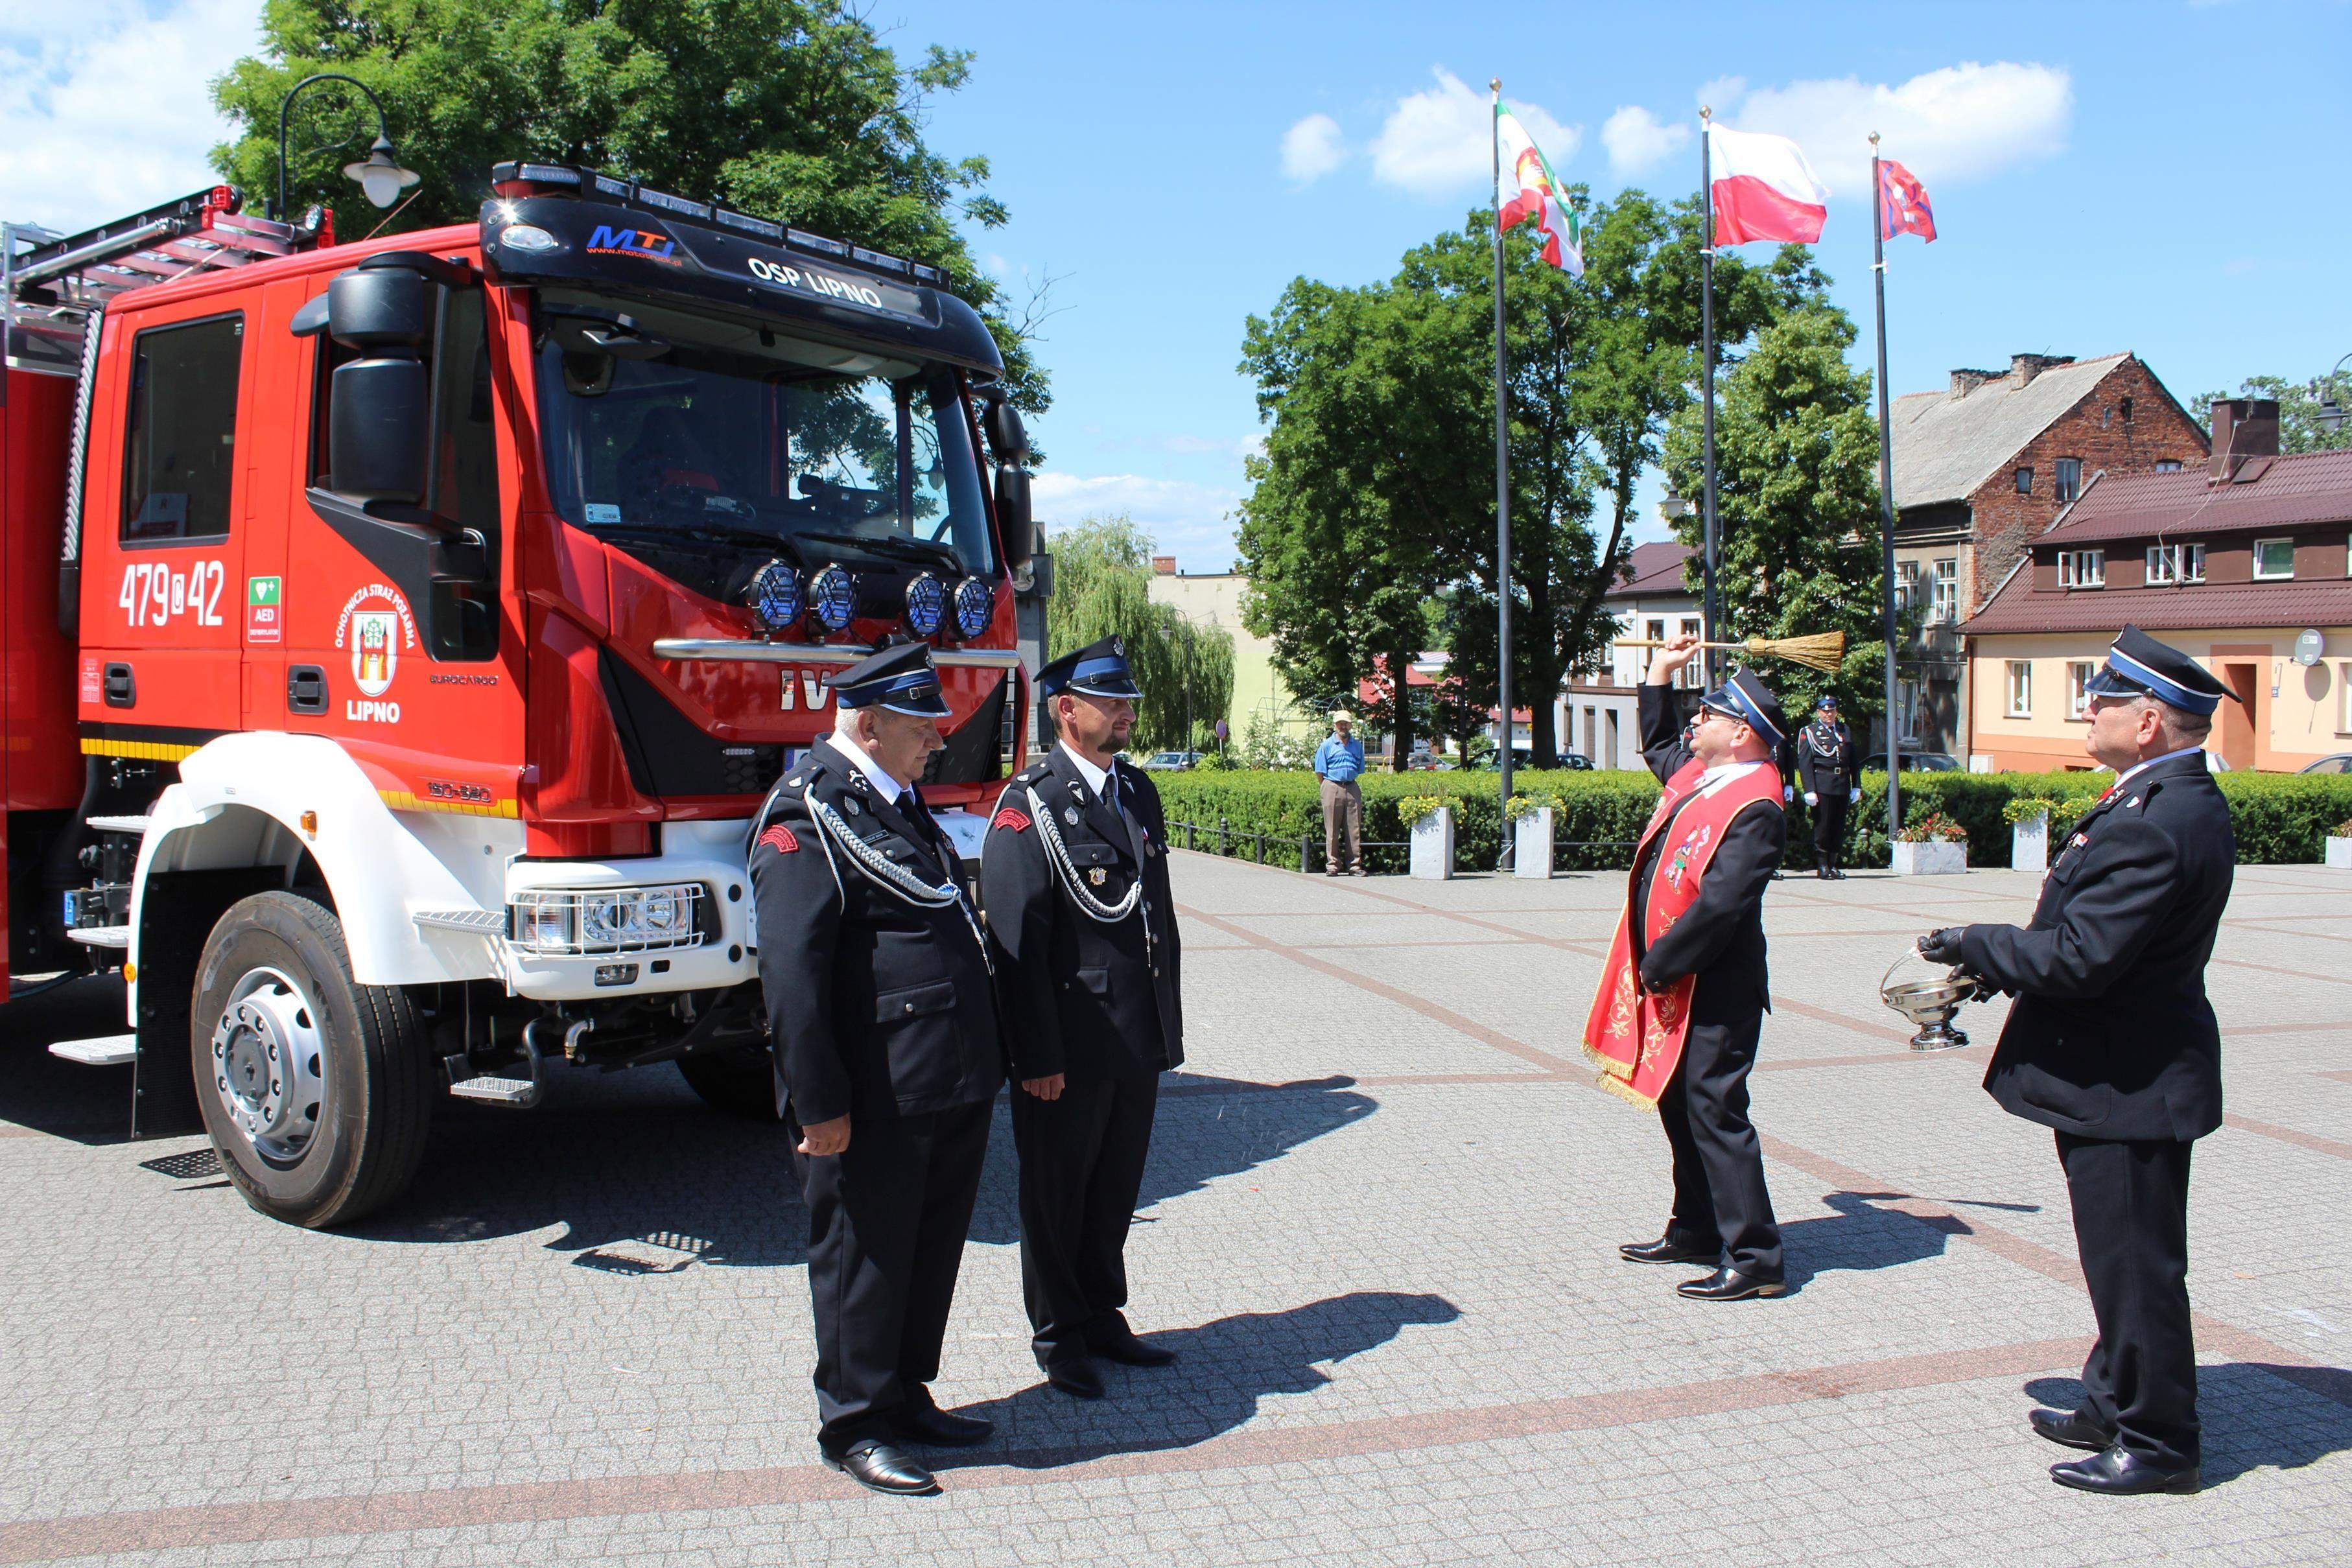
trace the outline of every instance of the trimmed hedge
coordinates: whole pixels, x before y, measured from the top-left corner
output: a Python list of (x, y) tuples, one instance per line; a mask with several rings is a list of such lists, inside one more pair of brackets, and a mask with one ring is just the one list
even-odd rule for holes
[[(1184, 821), (1197, 825), (1191, 847), (1255, 860), (1264, 833), (1265, 862), (1297, 867), (1301, 837), (1309, 841), (1309, 865), (1320, 870), (1323, 832), (1318, 781), (1310, 772), (1226, 770), (1154, 774), (1175, 841), (1185, 843)], [(2053, 833), (2063, 832), (2105, 789), (2108, 775), (2090, 772), (1972, 774), (1955, 772), (1903, 775), (1906, 817), (1940, 811), (1967, 829), (1970, 866), (2007, 867), (2011, 833), (2002, 809), (2015, 796), (2059, 800)], [(2240, 863), (2315, 863), (2323, 859), (2325, 836), (2352, 815), (2352, 776), (2231, 773), (2215, 776), (2231, 810)], [(1654, 806), (1659, 787), (1645, 772), (1514, 769), (1515, 789), (1557, 796), (1564, 807), (1555, 817), (1555, 865), (1561, 869), (1624, 869), (1631, 848)], [(1457, 866), (1466, 872), (1496, 865), (1505, 831), (1497, 774), (1484, 772), (1367, 773), (1361, 779), (1365, 841), (1400, 843), (1408, 837), (1397, 808), (1409, 796), (1443, 795), (1454, 808)], [(1862, 800), (1849, 812), (1849, 865), (1887, 865), (1885, 773), (1864, 772)], [(1810, 822), (1800, 803), (1791, 815), (1788, 866), (1809, 869), (1812, 854)], [(1401, 873), (1407, 860), (1403, 848), (1367, 848), (1369, 868)]]

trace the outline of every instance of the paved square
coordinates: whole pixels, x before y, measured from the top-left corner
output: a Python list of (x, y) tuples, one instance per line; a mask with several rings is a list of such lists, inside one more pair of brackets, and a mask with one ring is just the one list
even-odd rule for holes
[(2092, 1323), (2049, 1134), (2002, 1114), (1977, 1087), (2000, 1005), (1969, 1009), (1969, 1051), (1917, 1056), (1875, 987), (1917, 931), (1960, 920), (2023, 918), (2036, 883), (2015, 873), (1778, 883), (1767, 902), (1776, 997), (1753, 1092), (1797, 1291), (1780, 1301), (1701, 1305), (1672, 1294), (1681, 1272), (1620, 1263), (1615, 1244), (1656, 1234), (1667, 1205), (1666, 1148), (1654, 1119), (1594, 1089), (1575, 1047), (1623, 879), (1330, 881), (1187, 853), (1175, 865), (1186, 930), (1190, 1070), (1170, 1081), (1131, 1253), (1137, 1324), (1182, 1354), (1170, 1371), (1110, 1370), (1111, 1399), (1083, 1406), (1045, 1389), (1028, 1357), (1015, 1256), (1010, 1141), (1001, 1114), (937, 1395), (999, 1422), (990, 1446), (941, 1458), (944, 1496), (879, 1499), (815, 1465), (803, 1215), (781, 1134), (707, 1113), (669, 1070), (562, 1076), (535, 1113), (447, 1106), (419, 1185), (398, 1208), (345, 1234), (305, 1234), (250, 1214), (188, 1139), (125, 1143), (129, 1070), (68, 1067), (44, 1043), (121, 1027), (95, 983), (0, 1012), (0, 1563), (1653, 1563), (1716, 1552), (1757, 1563), (2343, 1563), (2352, 1525), (2352, 883), (2318, 868), (2242, 867), (2210, 981), (2224, 1030), (2229, 1124), (2200, 1145), (2190, 1212), (2209, 1487), (2200, 1497), (2106, 1500), (2054, 1488), (2022, 1416), (2034, 1399), (2066, 1401)]

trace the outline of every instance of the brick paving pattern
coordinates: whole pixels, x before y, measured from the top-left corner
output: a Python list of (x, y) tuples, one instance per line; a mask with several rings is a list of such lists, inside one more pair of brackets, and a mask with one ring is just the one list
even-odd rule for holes
[(999, 1423), (990, 1445), (938, 1458), (944, 1496), (871, 1497), (815, 1463), (802, 1213), (781, 1134), (707, 1113), (669, 1071), (561, 1075), (538, 1113), (448, 1106), (419, 1185), (398, 1208), (345, 1234), (306, 1234), (254, 1217), (207, 1166), (200, 1139), (123, 1142), (129, 1071), (65, 1066), (43, 1044), (121, 1027), (93, 983), (0, 1014), (0, 1563), (1656, 1563), (1718, 1551), (1752, 1563), (2076, 1563), (2164, 1557), (2215, 1564), (2343, 1563), (2352, 1529), (2352, 878), (2315, 868), (2242, 868), (2210, 980), (2224, 1030), (2229, 1123), (2199, 1146), (2190, 1218), (2210, 1486), (2200, 1497), (2106, 1500), (2053, 1487), (2024, 1410), (2067, 1399), (2092, 1324), (2049, 1134), (2002, 1114), (1976, 1087), (2001, 1005), (1967, 1009), (1968, 1051), (1916, 1056), (1874, 992), (1885, 967), (1927, 925), (2024, 915), (2032, 877), (1783, 882), (1767, 900), (1776, 997), (1753, 1092), (1797, 1291), (1780, 1301), (1695, 1304), (1672, 1294), (1684, 1271), (1620, 1263), (1615, 1244), (1656, 1234), (1667, 1203), (1665, 1145), (1653, 1120), (1593, 1088), (1576, 1048), (1622, 878), (1328, 881), (1188, 853), (1175, 866), (1187, 936), (1190, 1071), (1171, 1080), (1131, 1251), (1137, 1325), (1182, 1353), (1173, 1370), (1107, 1369), (1113, 1396), (1083, 1406), (1041, 1385), (1020, 1312), (1009, 1141), (1001, 1114), (937, 1396)]

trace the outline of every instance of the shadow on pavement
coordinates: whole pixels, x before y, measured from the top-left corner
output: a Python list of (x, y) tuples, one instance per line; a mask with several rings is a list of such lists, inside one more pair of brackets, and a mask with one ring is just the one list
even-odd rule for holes
[(959, 1413), (994, 1420), (1000, 1434), (986, 1447), (961, 1451), (924, 1449), (925, 1463), (940, 1471), (972, 1465), (1008, 1464), (1025, 1469), (1047, 1469), (1122, 1454), (1184, 1448), (1232, 1431), (1255, 1417), (1265, 1396), (1309, 1393), (1333, 1381), (1320, 1365), (1363, 1354), (1394, 1339), (1406, 1325), (1451, 1323), (1461, 1315), (1456, 1305), (1438, 1295), (1362, 1291), (1273, 1312), (1236, 1314), (1188, 1329), (1144, 1332), (1152, 1343), (1178, 1352), (1180, 1360), (1171, 1368), (1138, 1370), (1098, 1362), (1111, 1390), (1105, 1401), (1079, 1402), (1040, 1383), (1008, 1397), (960, 1408)]
[[(2352, 1450), (2352, 1373), (2342, 1369), (2239, 1362), (2199, 1366), (2199, 1414), (2202, 1426), (2202, 1477), (2208, 1489), (2262, 1469), (2289, 1469), (2305, 1468), (2335, 1453)], [(2027, 1381), (2022, 1390), (2040, 1405), (2060, 1409), (2077, 1409), (2083, 1396), (2082, 1384), (2072, 1377), (2044, 1377)], [(2305, 1399), (2284, 1394), (2281, 1382), (2318, 1397)], [(2053, 1447), (2052, 1462), (2063, 1462), (2066, 1452)], [(2031, 1437), (2021, 1414), (2020, 1435)]]
[(126, 1031), (124, 988), (119, 977), (84, 977), (42, 994), (10, 1002), (0, 1015), (0, 1120), (92, 1146), (129, 1141), (133, 1073), (131, 1066), (88, 1067), (49, 1055), (51, 1042), (121, 1034)]
[[(706, 1108), (673, 1072), (656, 1068), (603, 1077), (558, 1072), (538, 1111), (511, 1113), (447, 1102), (440, 1107), (416, 1185), (390, 1210), (341, 1233), (362, 1239), (415, 1243), (459, 1242), (563, 1228), (546, 1246), (582, 1266), (625, 1275), (672, 1273), (693, 1263), (739, 1267), (793, 1266), (805, 1262), (806, 1218), (782, 1125), (733, 1118)], [(1154, 1223), (1153, 1207), (1278, 1157), (1302, 1144), (1372, 1113), (1377, 1102), (1338, 1081), (1269, 1092), (1229, 1081), (1188, 1076), (1161, 1102), (1137, 1223)], [(1017, 1241), (1016, 1162), (1004, 1103), (1000, 1100), (969, 1237), (986, 1245)]]
[(1828, 1194), (1822, 1200), (1837, 1214), (1783, 1225), (1781, 1228), (1787, 1280), (1793, 1292), (1820, 1273), (1836, 1270), (1874, 1270), (1941, 1257), (1949, 1235), (1968, 1233), (1965, 1222), (1953, 1218), (1923, 1218), (1900, 1210), (1876, 1207), (1875, 1201), (1899, 1199), (1906, 1195), (1893, 1192), (1860, 1193), (1841, 1191)]

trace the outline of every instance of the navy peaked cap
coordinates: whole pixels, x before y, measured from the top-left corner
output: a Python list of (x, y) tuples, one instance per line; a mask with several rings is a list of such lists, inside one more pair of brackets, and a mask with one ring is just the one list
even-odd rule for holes
[(2191, 714), (2210, 716), (2224, 695), (2235, 698), (2237, 695), (2190, 656), (2151, 637), (2134, 625), (2126, 625), (2110, 649), (2105, 665), (2084, 685), (2087, 695), (2116, 696), (2149, 696)]
[(928, 643), (910, 642), (884, 648), (830, 679), (829, 683), (840, 706), (845, 708), (877, 706), (918, 716), (950, 717), (951, 710), (945, 702)]
[(1701, 697), (1701, 706), (1713, 709), (1747, 724), (1777, 748), (1786, 738), (1787, 722), (1778, 697), (1750, 671), (1742, 669), (1735, 670), (1723, 685)]
[(1115, 634), (1048, 662), (1038, 671), (1037, 685), (1043, 695), (1049, 699), (1066, 691), (1087, 695), (1139, 700), (1141, 696), (1128, 663), (1122, 640)]

